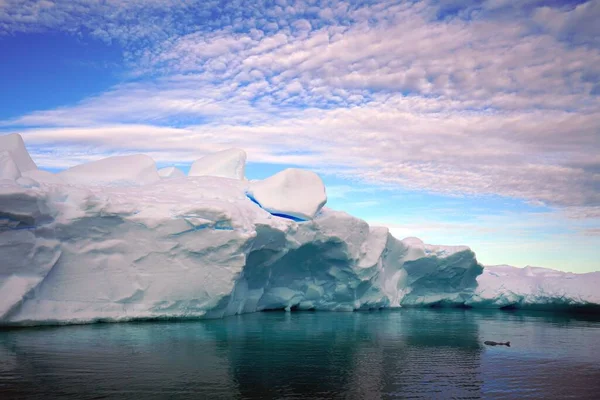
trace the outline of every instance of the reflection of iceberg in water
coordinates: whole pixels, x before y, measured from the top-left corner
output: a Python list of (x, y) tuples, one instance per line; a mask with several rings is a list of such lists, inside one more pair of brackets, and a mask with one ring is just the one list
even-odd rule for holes
[(105, 324), (0, 332), (0, 357), (10, 353), (13, 361), (10, 369), (0, 369), (0, 393), (7, 396), (1, 398), (23, 398), (72, 397), (76, 398), (121, 397), (162, 398), (168, 395), (192, 397), (199, 393), (208, 393), (217, 398), (236, 397), (235, 386), (230, 379), (227, 361), (220, 353), (213, 335), (207, 333), (203, 324), (176, 323), (155, 323), (151, 324)]
[(369, 337), (368, 327), (353, 323), (353, 319), (360, 316), (344, 313), (331, 315), (320, 313), (288, 313), (274, 312), (225, 319), (221, 324), (206, 324), (216, 336), (225, 340), (224, 347), (231, 366), (232, 374), (242, 398), (275, 398), (279, 397), (300, 398), (319, 395), (328, 398), (339, 394), (350, 385), (351, 371), (353, 355), (359, 342), (358, 337)]
[[(375, 398), (392, 395), (403, 397), (443, 392), (455, 396), (476, 396), (480, 394), (481, 379), (478, 374), (480, 350), (477, 322), (462, 311), (403, 310), (402, 312), (389, 312), (342, 314), (304, 313), (267, 313), (224, 320), (222, 324), (208, 324), (208, 330), (227, 341), (227, 353), (235, 382), (242, 397), (259, 398), (321, 396), (325, 398)], [(242, 323), (245, 335), (232, 335)]]
[[(397, 311), (343, 313), (291, 313), (275, 312), (251, 314), (218, 320), (187, 322), (104, 324), (36, 329), (0, 330), (0, 392), (7, 397), (45, 397), (49, 392), (54, 396), (141, 398), (155, 397), (220, 398), (391, 398), (480, 397), (541, 398), (573, 396), (592, 399), (600, 374), (600, 355), (589, 351), (597, 342), (597, 319), (593, 321), (549, 314), (509, 313), (486, 311), (404, 309)], [(481, 342), (488, 339), (510, 339), (515, 345), (509, 349), (482, 347)]]
[(481, 395), (481, 387), (482, 381), (479, 375), (480, 355), (482, 350), (479, 344), (479, 329), (476, 319), (461, 310), (445, 310), (441, 311), (423, 310), (405, 310), (401, 312), (385, 313), (385, 323), (377, 323), (377, 336), (374, 343), (368, 344), (357, 351), (354, 372), (354, 390), (364, 396), (374, 394), (376, 398), (380, 396), (390, 396), (402, 398), (419, 396), (452, 398), (477, 397)]

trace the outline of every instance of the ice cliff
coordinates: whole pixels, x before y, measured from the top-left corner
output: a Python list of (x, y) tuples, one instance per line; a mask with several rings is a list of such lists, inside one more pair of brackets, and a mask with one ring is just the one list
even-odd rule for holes
[[(413, 237), (398, 241), (383, 227), (370, 227), (365, 221), (325, 207), (326, 197), (322, 180), (311, 172), (289, 169), (263, 181), (247, 181), (243, 176), (246, 154), (240, 150), (226, 151), (197, 162), (191, 177), (173, 169), (157, 171), (151, 158), (141, 155), (113, 157), (69, 169), (56, 175), (36, 169), (19, 135), (0, 136), (0, 324), (78, 323), (105, 320), (126, 320), (146, 318), (211, 318), (270, 309), (332, 310), (345, 311), (412, 305), (478, 305), (496, 307), (541, 300), (535, 285), (516, 286), (511, 277), (497, 279), (477, 263), (474, 253), (467, 247), (430, 246)], [(579, 296), (577, 283), (562, 291), (545, 291), (575, 302), (598, 303), (598, 295)]]

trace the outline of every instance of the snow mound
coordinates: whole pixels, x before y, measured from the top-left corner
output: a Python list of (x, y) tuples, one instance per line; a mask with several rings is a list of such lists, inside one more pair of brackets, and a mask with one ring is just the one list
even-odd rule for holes
[(476, 307), (497, 308), (521, 308), (554, 309), (567, 308), (583, 306), (600, 306), (600, 272), (577, 274), (536, 267), (518, 268), (505, 265), (485, 267), (483, 272), (477, 279), (477, 287), (473, 295), (465, 304)]
[(164, 179), (168, 179), (175, 178), (183, 177), (186, 175), (180, 169), (173, 166), (169, 167), (167, 167), (159, 169), (158, 172), (159, 176)]
[(232, 148), (208, 155), (197, 160), (191, 166), (188, 176), (209, 176), (226, 178), (243, 180), (245, 176), (246, 152), (242, 149)]
[(261, 207), (274, 215), (286, 217), (301, 220), (309, 220), (313, 218), (326, 203), (327, 198), (324, 184), (318, 175), (312, 172), (293, 168), (289, 168), (261, 181), (251, 182), (247, 192), (248, 196)]
[(0, 180), (6, 179), (7, 180), (15, 181), (21, 177), (21, 173), (10, 152), (8, 151), (0, 151)]
[(138, 155), (115, 156), (84, 164), (73, 167), (57, 174), (61, 178), (65, 181), (70, 184), (92, 186), (131, 186), (144, 185), (158, 182), (160, 178), (157, 171), (154, 160), (147, 155)]
[(0, 151), (8, 151), (11, 155), (14, 162), (17, 166), (21, 173), (28, 171), (37, 169), (37, 167), (27, 151), (22, 138), (19, 134), (11, 134), (0, 136)]

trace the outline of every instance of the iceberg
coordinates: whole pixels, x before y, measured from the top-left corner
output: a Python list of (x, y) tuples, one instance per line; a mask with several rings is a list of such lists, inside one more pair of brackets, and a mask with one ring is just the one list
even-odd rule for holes
[[(430, 246), (415, 238), (395, 239), (386, 228), (372, 226), (358, 218), (326, 207), (326, 190), (317, 174), (287, 170), (274, 180), (251, 181), (214, 176), (191, 176), (162, 180), (152, 159), (144, 156), (125, 156), (96, 161), (56, 174), (32, 173), (29, 178), (0, 179), (0, 325), (62, 324), (144, 319), (211, 318), (274, 309), (348, 311), (407, 306), (467, 305), (498, 308), (508, 303), (499, 300), (520, 280), (506, 277), (504, 286), (489, 277), (468, 246)], [(576, 282), (568, 291), (552, 293), (581, 300)], [(1, 161), (0, 173), (9, 176), (15, 162)], [(524, 296), (520, 304), (540, 300), (539, 291), (533, 296)], [(0, 147), (1, 160), (11, 160), (6, 149)], [(216, 160), (214, 165), (227, 165), (231, 159), (227, 153), (223, 164)], [(584, 301), (598, 301), (592, 294)]]
[(487, 266), (481, 275), (477, 277), (477, 287), (473, 294), (465, 304), (474, 307), (513, 309), (567, 309), (600, 306), (600, 272), (594, 272), (579, 274), (554, 270), (546, 268), (528, 266), (524, 268), (518, 268), (506, 265), (499, 265), (495, 266)]

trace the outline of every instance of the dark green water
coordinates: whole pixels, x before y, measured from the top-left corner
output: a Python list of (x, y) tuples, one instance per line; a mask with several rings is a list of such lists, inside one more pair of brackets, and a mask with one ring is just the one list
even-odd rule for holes
[[(280, 312), (260, 313), (207, 321), (128, 323), (4, 330), (0, 332), (0, 399), (23, 398), (164, 398), (231, 399), (276, 398), (304, 399), (313, 398), (367, 399), (388, 398), (484, 398), (589, 399), (600, 398), (600, 319), (541, 313), (513, 313), (496, 311), (404, 309), (397, 311), (342, 313)], [(491, 347), (483, 345), (484, 340), (511, 340), (512, 347)]]

